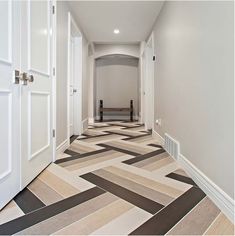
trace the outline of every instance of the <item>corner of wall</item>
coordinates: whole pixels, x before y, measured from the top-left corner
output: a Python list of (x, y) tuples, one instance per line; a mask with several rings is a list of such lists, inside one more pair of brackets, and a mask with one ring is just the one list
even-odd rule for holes
[(84, 133), (88, 128), (88, 118), (87, 118), (83, 120), (82, 123), (82, 133)]
[(164, 139), (158, 132), (153, 129), (152, 132), (152, 137), (158, 141), (161, 145), (164, 145)]
[(64, 153), (65, 150), (69, 147), (69, 143), (67, 139), (65, 140), (60, 144), (56, 147), (56, 154), (55, 161), (59, 155), (60, 156), (63, 152)]

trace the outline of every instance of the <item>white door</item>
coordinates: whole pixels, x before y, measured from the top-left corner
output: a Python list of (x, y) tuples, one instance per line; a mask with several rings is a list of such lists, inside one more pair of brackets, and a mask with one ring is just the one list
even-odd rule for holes
[(21, 189), (29, 183), (52, 161), (52, 86), (51, 53), (52, 11), (51, 1), (21, 1), (21, 71), (33, 76), (33, 82), (27, 81), (27, 85), (22, 85), (21, 96), (21, 143)]
[(18, 38), (20, 34), (19, 29), (20, 29), (19, 18), (20, 20), (19, 2), (15, 1), (0, 1), (0, 30), (1, 34), (0, 41), (0, 107), (1, 111), (0, 120), (0, 194), (0, 209), (17, 194), (20, 189), (20, 181), (19, 177), (20, 173), (20, 160), (19, 156), (20, 148), (19, 130), (20, 126), (20, 115), (19, 111), (20, 103), (20, 87), (18, 84), (14, 84), (13, 72), (15, 68), (19, 68), (20, 63), (19, 58), (19, 51), (20, 47)]
[(151, 40), (147, 45), (145, 51), (145, 117), (145, 128), (148, 129), (152, 129), (154, 124), (154, 68), (153, 55), (152, 38)]
[(69, 107), (70, 111), (70, 138), (73, 134), (74, 136), (74, 94), (76, 90), (74, 87), (74, 41), (73, 37), (71, 37), (70, 44), (70, 76), (69, 80), (70, 86), (70, 103)]

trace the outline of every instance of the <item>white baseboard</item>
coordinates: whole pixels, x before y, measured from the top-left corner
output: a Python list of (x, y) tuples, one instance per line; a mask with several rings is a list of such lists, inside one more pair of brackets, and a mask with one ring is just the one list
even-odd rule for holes
[(82, 123), (82, 133), (84, 133), (88, 128), (88, 118), (87, 118), (83, 120)]
[(195, 182), (208, 196), (220, 209), (233, 223), (234, 221), (234, 200), (218, 186), (203, 173), (185, 157), (181, 154), (179, 156), (178, 162), (183, 168), (192, 178)]
[[(217, 185), (203, 173), (184, 156), (180, 153), (179, 156), (178, 160), (176, 160), (179, 164), (189, 175), (195, 182), (207, 195), (217, 206), (234, 224), (234, 200)], [(152, 137), (156, 139), (162, 144), (164, 144), (164, 138), (160, 135), (154, 130), (152, 132)]]
[(164, 141), (165, 142), (163, 137), (154, 130), (152, 130), (152, 137), (158, 141), (161, 145), (164, 145)]
[(69, 143), (67, 139), (63, 141), (56, 149), (56, 157), (65, 151), (69, 146), (70, 141)]
[(88, 122), (89, 124), (93, 124), (95, 120), (93, 116), (92, 118), (88, 118)]

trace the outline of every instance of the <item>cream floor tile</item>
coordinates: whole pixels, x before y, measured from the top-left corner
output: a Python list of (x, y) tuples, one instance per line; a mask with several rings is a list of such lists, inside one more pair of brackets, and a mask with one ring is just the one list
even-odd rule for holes
[(2, 224), (9, 221), (19, 217), (25, 214), (23, 212), (13, 200), (7, 204), (0, 212), (0, 224)]
[(106, 160), (108, 161), (101, 162), (97, 164), (91, 165), (87, 167), (76, 170), (71, 173), (73, 173), (79, 175), (83, 175), (83, 174), (91, 172), (108, 166), (111, 166), (117, 163), (133, 158), (133, 156), (128, 155), (124, 155), (122, 156), (121, 156), (117, 158), (110, 160)]
[(54, 235), (62, 235), (67, 234), (65, 235), (72, 234), (79, 234), (77, 235), (83, 234), (87, 235), (90, 234), (99, 228), (103, 226), (108, 223), (122, 214), (123, 214), (135, 206), (129, 203), (122, 200), (118, 200), (113, 203), (110, 204), (105, 207), (86, 217), (68, 226), (61, 230), (56, 232)]
[(60, 176), (58, 177), (62, 179), (71, 185), (75, 188), (82, 192), (83, 191), (85, 191), (91, 188), (95, 187), (95, 185), (87, 181), (82, 178), (81, 178), (76, 175), (75, 175), (64, 168), (60, 167), (60, 166), (53, 163), (46, 169), (55, 175)]
[(69, 197), (80, 192), (82, 192), (70, 184), (60, 178), (59, 177), (59, 176), (53, 174), (48, 170), (44, 170), (39, 176), (38, 178), (54, 190), (59, 194), (63, 196), (64, 198)]
[(178, 190), (176, 195), (174, 196), (179, 196), (183, 193), (185, 192), (192, 187), (191, 185), (165, 177), (166, 176), (159, 176), (159, 175), (152, 172), (147, 171), (143, 169), (140, 169), (134, 166), (128, 165), (121, 163), (116, 163), (114, 166), (132, 173), (134, 174), (138, 173), (139, 176), (142, 177), (161, 183), (170, 187), (171, 188), (176, 189)]
[(226, 216), (222, 213), (220, 213), (213, 223), (210, 226), (205, 233), (205, 235), (234, 235), (235, 231), (234, 230), (234, 224), (231, 223)]
[(149, 213), (139, 208), (135, 207), (125, 213), (121, 215), (107, 224), (93, 232), (92, 235), (127, 235), (129, 234), (142, 224), (152, 217), (152, 214)]
[(133, 181), (143, 185), (147, 187), (165, 194), (171, 197), (175, 198), (181, 195), (183, 192), (177, 189), (167, 185), (163, 184), (162, 183), (152, 179), (141, 176), (140, 173), (143, 171), (140, 169), (137, 170), (139, 171), (135, 173), (135, 174), (125, 170), (115, 167), (111, 166), (113, 167), (108, 167), (104, 169), (107, 170), (120, 176), (122, 176)]

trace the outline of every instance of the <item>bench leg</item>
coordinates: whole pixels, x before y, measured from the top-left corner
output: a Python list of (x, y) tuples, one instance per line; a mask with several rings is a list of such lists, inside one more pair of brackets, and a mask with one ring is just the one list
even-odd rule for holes
[(130, 114), (130, 121), (133, 122), (133, 111), (131, 111)]
[(100, 112), (100, 122), (104, 121), (103, 120), (103, 112)]

